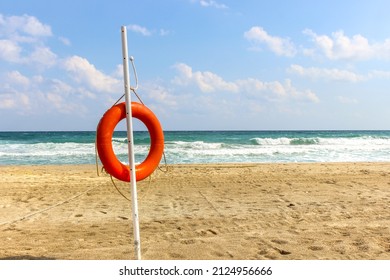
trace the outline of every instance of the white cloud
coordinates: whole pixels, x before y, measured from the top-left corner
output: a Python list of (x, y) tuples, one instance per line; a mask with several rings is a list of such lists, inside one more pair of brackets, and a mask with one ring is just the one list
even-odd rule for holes
[(229, 82), (224, 81), (221, 77), (213, 73), (208, 71), (204, 72), (197, 71), (193, 72), (191, 67), (183, 63), (179, 63), (174, 66), (174, 68), (179, 71), (179, 75), (174, 78), (173, 82), (178, 85), (184, 85), (195, 84), (203, 92), (227, 91), (232, 92), (237, 92), (238, 88), (236, 84)]
[(141, 34), (143, 36), (148, 37), (156, 34), (163, 37), (163, 36), (167, 36), (171, 34), (171, 32), (172, 31), (161, 28), (159, 30), (153, 29), (155, 30), (151, 30), (146, 27), (135, 24), (132, 24), (127, 26), (127, 29), (135, 33)]
[(291, 57), (295, 56), (298, 52), (309, 57), (323, 56), (331, 60), (359, 60), (382, 59), (390, 59), (390, 37), (381, 42), (370, 42), (367, 38), (360, 34), (357, 34), (350, 37), (344, 34), (343, 30), (332, 32), (331, 35), (320, 35), (309, 29), (303, 30), (303, 34), (307, 35), (314, 44), (314, 47), (310, 47), (302, 46), (298, 49), (294, 43), (288, 38), (284, 38), (270, 35), (261, 26), (254, 26), (244, 33), (244, 38), (253, 43), (253, 47), (250, 49), (259, 50), (263, 46), (265, 46), (277, 55)]
[(50, 67), (56, 64), (57, 55), (52, 52), (48, 47), (42, 46), (38, 46), (30, 50), (30, 54), (23, 57), (21, 56), (22, 50), (21, 46), (17, 43), (9, 40), (0, 40), (0, 59), (11, 63), (24, 64), (32, 64), (36, 66), (41, 66)]
[(201, 91), (207, 93), (213, 92), (240, 93), (252, 98), (262, 98), (272, 102), (279, 102), (289, 100), (295, 100), (306, 101), (315, 103), (319, 102), (319, 99), (313, 91), (307, 90), (301, 91), (295, 88), (290, 80), (287, 80), (282, 83), (278, 81), (266, 82), (253, 78), (237, 80), (233, 82), (225, 81), (223, 78), (216, 74), (208, 71), (204, 72), (196, 71), (194, 72), (191, 67), (183, 63), (179, 63), (174, 66), (178, 73), (178, 75), (172, 81), (173, 84), (180, 86), (187, 87), (196, 86)]
[[(223, 128), (241, 127), (249, 124), (238, 123), (237, 120), (252, 121), (265, 114), (274, 114), (278, 112), (284, 115), (290, 115), (298, 110), (304, 110), (320, 101), (317, 95), (309, 89), (300, 90), (290, 80), (278, 81), (264, 81), (254, 78), (248, 78), (232, 80), (226, 80), (222, 76), (210, 71), (196, 71), (189, 65), (182, 63), (178, 63), (173, 66), (177, 74), (171, 80), (169, 84), (164, 84), (163, 80), (157, 80), (146, 86), (141, 86), (140, 91), (146, 104), (151, 107), (156, 114), (160, 116), (162, 123), (169, 123), (175, 118), (175, 126), (186, 128), (186, 122), (190, 121), (193, 128), (220, 126), (219, 120), (224, 119)], [(199, 121), (194, 123), (194, 119)], [(285, 111), (281, 112), (282, 107)]]
[(14, 37), (23, 38), (19, 36), (27, 35), (34, 37), (43, 37), (52, 36), (51, 26), (41, 23), (36, 17), (27, 15), (19, 16), (5, 16), (0, 13), (0, 35)]
[(305, 101), (314, 103), (318, 103), (320, 101), (314, 92), (310, 90), (306, 90), (302, 91), (295, 88), (292, 84), (291, 80), (288, 79), (283, 82), (277, 81), (265, 82), (258, 79), (248, 78), (249, 79), (239, 80), (236, 82), (240, 89), (240, 92), (242, 92), (249, 96), (256, 98), (263, 98), (271, 102), (282, 102), (290, 100)]
[(256, 98), (261, 97), (266, 99), (269, 101), (281, 101), (286, 99), (289, 97), (290, 93), (286, 86), (282, 83), (278, 81), (265, 82), (258, 79), (252, 78), (246, 78), (248, 79), (238, 80), (236, 82), (240, 89), (240, 91), (253, 98), (254, 97)]
[(292, 64), (287, 70), (288, 72), (300, 75), (300, 76), (307, 77), (313, 79), (323, 79), (341, 81), (357, 82), (366, 80), (367, 78), (362, 75), (346, 70), (343, 70), (335, 68), (330, 69), (326, 68), (322, 68), (312, 67), (306, 68), (296, 64)]
[(0, 59), (1, 59), (8, 62), (19, 63), (21, 60), (20, 56), (21, 50), (21, 48), (17, 43), (10, 40), (0, 40)]
[(11, 71), (0, 75), (0, 109), (4, 110), (13, 109), (15, 114), (24, 115), (30, 115), (45, 114), (54, 111), (66, 114), (81, 114), (85, 112), (86, 108), (81, 101), (84, 97), (91, 98), (96, 98), (93, 94), (84, 92), (80, 89), (59, 79), (47, 79), (41, 76), (36, 76), (28, 77), (17, 71)]
[(57, 56), (45, 44), (44, 38), (47, 37), (52, 36), (51, 27), (42, 23), (35, 17), (26, 15), (20, 16), (11, 16), (7, 17), (0, 14), (0, 59), (12, 63), (36, 65), (38, 67), (52, 67), (56, 62)]
[(46, 79), (40, 80), (36, 79), (39, 83), (39, 87), (33, 87), (33, 90), (36, 90), (35, 95), (39, 96), (39, 103), (35, 105), (35, 109), (43, 106), (46, 108), (42, 111), (48, 112), (53, 111), (54, 108), (58, 112), (65, 114), (84, 114), (87, 110), (83, 101), (84, 97), (93, 99), (97, 96), (90, 93), (71, 84), (69, 84), (59, 79), (55, 78), (56, 79)]
[(34, 63), (35, 65), (39, 65), (43, 66), (50, 67), (54, 66), (57, 62), (57, 55), (51, 51), (48, 47), (38, 47), (34, 49), (34, 50), (27, 59), (28, 64), (29, 63)]
[(50, 92), (45, 94), (46, 100), (49, 103), (59, 112), (65, 114), (72, 114), (76, 113), (81, 114), (85, 113), (87, 110), (85, 106), (83, 104), (70, 102), (64, 98), (64, 96), (58, 93), (57, 93)]
[(28, 95), (24, 93), (16, 92), (12, 92), (14, 93), (10, 93), (0, 94), (0, 109), (17, 109), (20, 111), (25, 111), (29, 110), (30, 106), (30, 99)]
[(178, 104), (176, 97), (169, 92), (166, 88), (161, 85), (153, 83), (154, 84), (147, 84), (143, 89), (146, 93), (149, 100), (153, 100), (153, 102), (160, 104), (158, 105), (163, 105), (163, 107), (167, 106), (171, 108), (175, 108), (179, 105)]
[(152, 34), (152, 32), (145, 27), (135, 24), (130, 24), (132, 25), (128, 25), (127, 28), (131, 31), (136, 32), (134, 33), (138, 33), (144, 36), (151, 36)]
[[(0, 61), (7, 62), (6, 71), (0, 73), (0, 110), (13, 110), (13, 114), (26, 115), (44, 115), (49, 113), (76, 114), (83, 114), (88, 110), (83, 101), (85, 99), (95, 99), (100, 98), (103, 104), (108, 98), (107, 96), (98, 93), (112, 93), (121, 94), (124, 85), (113, 75), (107, 75), (100, 71), (86, 59), (75, 55), (65, 59), (60, 58), (47, 46), (47, 38), (53, 36), (50, 26), (42, 23), (36, 18), (27, 15), (6, 17), (0, 14)], [(63, 37), (55, 37), (65, 45), (69, 45), (70, 41)], [(69, 76), (74, 79), (69, 81)]]
[(11, 109), (15, 107), (16, 105), (15, 97), (10, 95), (11, 94), (3, 94), (1, 95), (0, 96), (0, 109)]
[(51, 27), (47, 25), (43, 24), (36, 18), (32, 16), (23, 15), (22, 20), (19, 16), (19, 20), (21, 28), (24, 32), (30, 35), (35, 36), (51, 36), (52, 34)]
[(286, 91), (287, 91), (288, 96), (289, 96), (293, 99), (295, 99), (303, 101), (307, 101), (315, 103), (321, 102), (320, 101), (316, 94), (312, 91), (308, 89), (303, 91), (301, 91), (292, 86), (292, 84), (291, 80), (287, 79), (284, 86)]
[(48, 91), (52, 93), (61, 94), (65, 96), (75, 91), (75, 89), (70, 85), (58, 79), (54, 79), (47, 81), (48, 86), (49, 84)]
[(162, 36), (167, 36), (172, 33), (171, 32), (171, 31), (163, 29), (160, 29), (159, 35)]
[(64, 44), (64, 45), (69, 46), (71, 45), (71, 41), (67, 38), (61, 36), (57, 39)]
[[(8, 61), (11, 71), (0, 73), (0, 110), (6, 110), (13, 109), (15, 114), (29, 115), (34, 114), (45, 114), (51, 112), (57, 112), (67, 114), (82, 114), (88, 110), (83, 104), (82, 100), (86, 98), (95, 99), (99, 97), (98, 93), (104, 92), (120, 94), (123, 86), (119, 79), (103, 73), (85, 59), (78, 56), (73, 56), (66, 59), (61, 59), (46, 45), (47, 37), (53, 36), (50, 26), (42, 23), (36, 18), (28, 15), (7, 17), (0, 14), (0, 61)], [(55, 72), (64, 77), (58, 78), (44, 78), (53, 74), (53, 72), (48, 72), (48, 67), (56, 67)], [(69, 45), (70, 41), (63, 37), (57, 37), (64, 45)], [(29, 65), (28, 72), (32, 72), (31, 75), (22, 74), (25, 65)], [(70, 83), (66, 82), (67, 78), (66, 72), (74, 79)], [(18, 70), (11, 70), (15, 63)], [(102, 100), (108, 98), (101, 95)]]
[(100, 71), (92, 64), (86, 59), (78, 56), (72, 56), (64, 61), (63, 65), (66, 71), (70, 73), (75, 81), (88, 87), (99, 92), (116, 93), (120, 93), (122, 89), (120, 80), (117, 79), (105, 74)]
[(334, 60), (348, 59), (353, 60), (384, 59), (390, 59), (390, 38), (381, 43), (370, 43), (367, 38), (359, 34), (350, 37), (346, 36), (342, 30), (332, 33), (331, 36), (325, 35), (319, 35), (309, 29), (305, 29), (303, 33), (309, 36), (317, 47), (314, 49), (306, 49), (304, 53), (312, 55), (318, 52), (329, 59)]
[(6, 74), (6, 78), (7, 82), (13, 85), (17, 85), (21, 86), (25, 88), (29, 86), (30, 84), (30, 79), (27, 77), (23, 75), (18, 71), (11, 71)]
[(290, 39), (278, 37), (269, 35), (263, 28), (258, 26), (254, 26), (249, 30), (244, 33), (244, 37), (249, 41), (255, 44), (256, 48), (260, 45), (266, 45), (271, 51), (280, 56), (285, 56), (290, 57), (294, 56), (297, 52), (296, 48)]
[(23, 104), (23, 110), (29, 109), (30, 105), (29, 98), (28, 94), (32, 94), (29, 92), (31, 83), (30, 79), (19, 72), (15, 70), (0, 75), (0, 109), (14, 109)]
[(198, 3), (203, 7), (211, 7), (219, 9), (227, 9), (228, 7), (227, 5), (216, 2), (218, 1), (210, 0), (192, 0), (192, 2), (194, 2)]
[(112, 77), (119, 79), (123, 81), (123, 66), (122, 64), (118, 64), (115, 69), (111, 74)]
[(334, 68), (328, 69), (330, 68), (326, 68), (308, 67), (306, 68), (300, 65), (294, 64), (287, 68), (287, 72), (294, 74), (297, 74), (303, 77), (307, 77), (311, 79), (321, 79), (337, 81), (357, 82), (368, 81), (374, 79), (390, 79), (390, 71), (372, 70), (366, 74), (362, 75), (351, 71)]

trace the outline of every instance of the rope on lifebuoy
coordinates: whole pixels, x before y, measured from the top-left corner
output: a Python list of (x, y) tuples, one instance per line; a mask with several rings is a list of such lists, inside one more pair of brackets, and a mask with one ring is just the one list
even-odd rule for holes
[[(128, 166), (120, 162), (113, 151), (112, 140), (114, 130), (117, 124), (126, 117), (126, 107), (124, 102), (113, 106), (104, 114), (97, 127), (96, 142), (96, 148), (100, 159), (106, 172), (119, 180), (129, 182), (130, 180), (130, 171)], [(159, 121), (152, 111), (145, 106), (136, 102), (132, 102), (132, 117), (139, 119), (147, 127), (151, 140), (149, 153), (144, 161), (140, 164), (136, 166), (136, 180), (139, 181), (144, 179), (151, 175), (156, 168), (158, 167), (163, 155), (164, 147), (164, 135)]]

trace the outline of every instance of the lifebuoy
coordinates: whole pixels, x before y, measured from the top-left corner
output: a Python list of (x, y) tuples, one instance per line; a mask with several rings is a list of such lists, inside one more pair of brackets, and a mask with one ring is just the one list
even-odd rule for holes
[[(112, 140), (114, 129), (119, 122), (126, 117), (126, 107), (124, 102), (112, 107), (104, 114), (97, 127), (96, 144), (99, 157), (105, 170), (114, 177), (120, 180), (128, 182), (130, 181), (130, 171), (129, 166), (122, 164), (115, 155), (112, 145)], [(149, 152), (145, 160), (140, 164), (136, 166), (136, 181), (143, 180), (153, 173), (153, 172), (158, 166), (162, 157), (164, 146), (164, 135), (159, 121), (152, 111), (145, 106), (136, 102), (131, 102), (132, 113), (132, 117), (136, 118), (143, 122), (147, 128), (149, 133), (151, 142)]]

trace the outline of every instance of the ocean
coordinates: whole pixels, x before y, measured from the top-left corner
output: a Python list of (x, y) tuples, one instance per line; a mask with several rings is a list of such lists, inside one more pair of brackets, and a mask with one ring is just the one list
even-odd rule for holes
[[(242, 163), (329, 162), (379, 162), (390, 161), (390, 131), (165, 131), (165, 155), (168, 164), (199, 163)], [(0, 165), (38, 165), (77, 164), (95, 164), (95, 131), (79, 131), (77, 132), (0, 132)], [(148, 153), (150, 141), (148, 131), (136, 131), (134, 135), (136, 162), (142, 162)], [(127, 145), (126, 132), (116, 131), (113, 138), (114, 151), (121, 162), (127, 163)]]

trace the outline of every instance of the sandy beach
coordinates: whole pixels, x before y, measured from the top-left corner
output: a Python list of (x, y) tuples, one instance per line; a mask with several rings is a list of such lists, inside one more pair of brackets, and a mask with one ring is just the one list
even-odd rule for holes
[[(143, 259), (307, 259), (390, 259), (390, 163), (290, 163), (286, 164), (227, 164), (205, 165), (170, 165), (168, 172), (156, 171), (150, 180), (138, 181), (138, 188), (142, 254)], [(131, 204), (118, 193), (107, 175), (97, 177), (95, 165), (61, 166), (0, 166), (0, 259), (133, 259)], [(130, 197), (129, 184), (117, 181), (117, 186), (122, 193)]]

